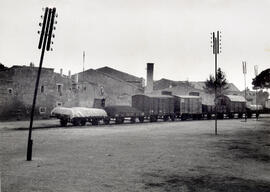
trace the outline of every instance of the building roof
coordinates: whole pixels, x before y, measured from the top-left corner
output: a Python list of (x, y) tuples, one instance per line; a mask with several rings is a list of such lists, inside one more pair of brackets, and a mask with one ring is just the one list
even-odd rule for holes
[(111, 76), (117, 77), (117, 78), (127, 82), (130, 83), (140, 83), (142, 82), (142, 78), (137, 77), (133, 75), (131, 75), (127, 73), (120, 71), (117, 70), (109, 67), (107, 66), (104, 67), (96, 69), (99, 73), (100, 72), (107, 74)]

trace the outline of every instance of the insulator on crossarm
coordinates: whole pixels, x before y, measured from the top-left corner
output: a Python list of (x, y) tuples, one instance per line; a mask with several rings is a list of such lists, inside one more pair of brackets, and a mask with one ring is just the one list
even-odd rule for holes
[(52, 47), (50, 50), (51, 51), (53, 51)]
[(51, 41), (51, 44), (53, 44), (53, 41)]
[(52, 37), (55, 38), (55, 34), (52, 34)]
[(57, 24), (57, 21), (55, 20), (54, 24)]
[(42, 26), (42, 23), (39, 23), (39, 26)]
[(56, 27), (54, 25), (53, 30), (56, 30)]
[(40, 34), (40, 31), (38, 31), (38, 34)]
[(56, 19), (58, 17), (58, 13), (56, 13), (55, 15)]

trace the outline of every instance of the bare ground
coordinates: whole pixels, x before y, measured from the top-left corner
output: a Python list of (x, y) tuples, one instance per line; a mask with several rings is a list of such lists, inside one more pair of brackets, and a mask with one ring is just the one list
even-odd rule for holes
[(27, 123), (23, 122), (4, 123), (0, 124), (1, 136), (1, 183), (3, 192), (32, 191), (56, 192), (121, 191), (184, 191), (191, 192), (195, 191), (202, 192), (224, 191), (233, 192), (270, 192), (270, 118), (265, 118), (258, 121), (252, 120), (245, 122), (238, 120), (223, 120), (218, 122), (218, 135), (214, 136), (214, 121), (197, 121), (133, 124), (102, 126), (69, 127), (65, 128), (55, 127), (56, 121), (46, 121), (36, 122), (41, 128), (33, 131), (34, 144), (33, 149), (33, 161), (25, 161), (27, 138), (28, 134)]

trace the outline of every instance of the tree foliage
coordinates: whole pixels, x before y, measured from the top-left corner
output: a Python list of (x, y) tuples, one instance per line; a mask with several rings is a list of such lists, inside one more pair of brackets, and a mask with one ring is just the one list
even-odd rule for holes
[(1, 62), (0, 65), (0, 71), (3, 70), (7, 69), (7, 67), (5, 67)]
[(266, 88), (270, 88), (270, 68), (268, 69), (267, 69), (263, 71), (253, 79), (252, 84), (254, 89), (263, 88), (261, 89)]
[(219, 95), (223, 93), (224, 91), (228, 89), (228, 84), (225, 73), (220, 69), (222, 68), (218, 68), (217, 73), (217, 78), (215, 79), (216, 78), (212, 75), (211, 74), (207, 80), (206, 80), (204, 89), (205, 89), (206, 92), (211, 94), (215, 93), (215, 86), (217, 89), (217, 94)]

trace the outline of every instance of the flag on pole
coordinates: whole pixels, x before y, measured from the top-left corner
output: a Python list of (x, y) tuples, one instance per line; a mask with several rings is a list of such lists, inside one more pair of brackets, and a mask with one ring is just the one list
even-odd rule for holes
[(246, 66), (246, 62), (244, 61), (242, 62), (243, 66), (243, 74), (246, 74), (247, 72)]

